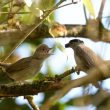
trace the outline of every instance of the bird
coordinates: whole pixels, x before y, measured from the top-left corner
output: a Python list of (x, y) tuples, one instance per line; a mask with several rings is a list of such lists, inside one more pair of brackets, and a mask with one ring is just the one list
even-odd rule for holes
[[(79, 72), (82, 71), (88, 74), (89, 74), (89, 70), (95, 68), (95, 67), (99, 67), (100, 65), (104, 63), (104, 60), (99, 56), (91, 49), (85, 45), (83, 41), (79, 39), (72, 39), (74, 40), (70, 40), (69, 43), (65, 44), (65, 48), (69, 48), (69, 47), (73, 49), (74, 51), (74, 56), (77, 67), (76, 65), (75, 70), (77, 73), (77, 74), (81, 73)], [(96, 85), (98, 86), (98, 84), (93, 84)]]
[(46, 58), (48, 58), (51, 54), (52, 56), (52, 48), (50, 48), (45, 44), (40, 44), (35, 51), (33, 55), (29, 57), (23, 58), (19, 60), (14, 63), (10, 64), (11, 63), (6, 63), (0, 62), (0, 67), (4, 68), (3, 69), (3, 75), (4, 73), (6, 77), (7, 76), (10, 80), (15, 81), (20, 81), (20, 82), (33, 78), (40, 70), (42, 66), (42, 64)]

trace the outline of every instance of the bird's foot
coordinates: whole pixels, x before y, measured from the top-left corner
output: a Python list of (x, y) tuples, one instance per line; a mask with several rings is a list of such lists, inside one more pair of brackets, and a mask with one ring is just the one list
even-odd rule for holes
[(78, 75), (80, 74), (80, 68), (77, 66), (75, 66), (75, 70)]

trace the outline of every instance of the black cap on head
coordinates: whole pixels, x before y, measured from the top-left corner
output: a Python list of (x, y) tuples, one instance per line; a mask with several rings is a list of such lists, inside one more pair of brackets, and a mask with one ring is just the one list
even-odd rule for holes
[(74, 43), (72, 42), (81, 43), (85, 43), (81, 40), (77, 39), (73, 39), (72, 41), (71, 39), (69, 43)]
[(69, 46), (73, 43), (85, 43), (81, 40), (77, 39), (72, 39), (74, 40), (70, 40), (70, 42), (66, 44), (65, 45), (66, 48), (71, 47)]

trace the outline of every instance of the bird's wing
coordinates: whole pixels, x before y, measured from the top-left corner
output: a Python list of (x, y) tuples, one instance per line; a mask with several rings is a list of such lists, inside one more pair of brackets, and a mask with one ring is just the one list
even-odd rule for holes
[(92, 67), (99, 65), (98, 64), (98, 62), (99, 64), (102, 59), (97, 55), (89, 48), (85, 46), (86, 47), (79, 47), (76, 49), (76, 53), (78, 57), (82, 60), (83, 60), (85, 66), (89, 68)]
[(29, 57), (21, 59), (13, 64), (12, 64), (5, 70), (9, 73), (14, 73), (16, 71), (20, 71), (24, 69), (29, 67), (30, 62), (32, 58), (33, 57)]
[(6, 68), (10, 66), (11, 64), (12, 63), (8, 63), (0, 62), (0, 66)]

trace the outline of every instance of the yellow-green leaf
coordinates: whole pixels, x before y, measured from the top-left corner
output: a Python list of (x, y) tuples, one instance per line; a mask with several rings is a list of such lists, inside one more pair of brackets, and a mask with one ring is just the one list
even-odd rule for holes
[(95, 18), (95, 13), (93, 5), (91, 1), (92, 0), (83, 0), (83, 3), (84, 5), (92, 16)]
[(57, 48), (59, 48), (60, 51), (64, 52), (65, 50), (65, 49), (61, 43), (59, 42), (57, 41), (59, 40), (56, 40), (56, 44)]

